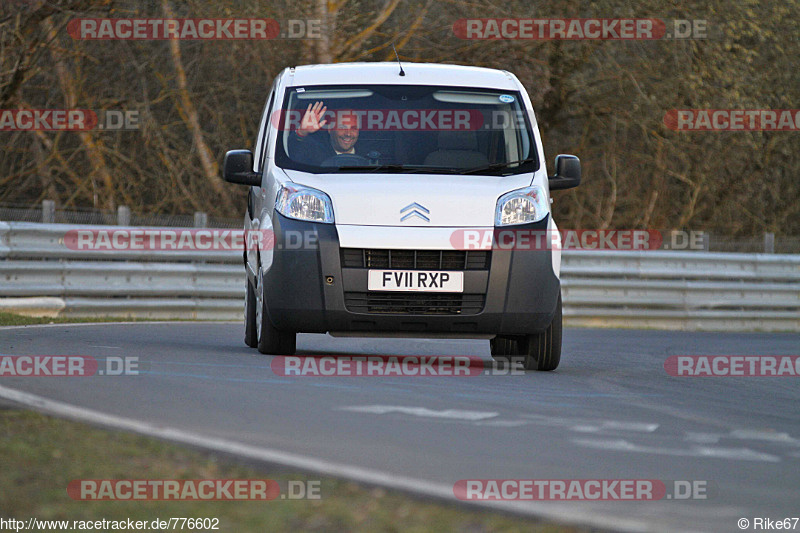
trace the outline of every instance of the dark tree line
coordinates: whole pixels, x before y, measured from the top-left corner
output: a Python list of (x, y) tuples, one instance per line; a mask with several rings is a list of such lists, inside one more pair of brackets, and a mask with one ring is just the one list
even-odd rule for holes
[[(67, 108), (138, 110), (140, 127), (138, 131), (34, 132), (0, 132), (0, 204), (31, 205), (51, 198), (59, 207), (112, 209), (124, 204), (141, 213), (185, 213), (200, 210), (219, 216), (239, 216), (242, 190), (222, 184), (218, 167), (226, 149), (251, 146), (271, 79), (284, 67), (303, 63), (393, 60), (392, 42), (404, 61), (459, 63), (502, 68), (514, 72), (527, 88), (536, 109), (548, 157), (563, 152), (581, 156), (586, 184), (575, 190), (558, 194), (555, 206), (562, 227), (700, 229), (735, 236), (756, 235), (766, 231), (782, 235), (800, 235), (800, 132), (678, 132), (665, 127), (664, 116), (671, 109), (800, 109), (800, 1), (645, 1), (634, 5), (617, 1), (493, 2), (486, 0), (308, 0), (263, 2), (259, 0), (148, 0), (5, 0), (0, 7), (0, 109)], [(320, 39), (252, 41), (87, 41), (73, 39), (66, 30), (69, 20), (85, 17), (139, 18), (143, 17), (321, 19), (325, 28)], [(709, 34), (706, 39), (614, 41), (461, 40), (454, 35), (453, 23), (460, 18), (535, 17), (706, 19)]]

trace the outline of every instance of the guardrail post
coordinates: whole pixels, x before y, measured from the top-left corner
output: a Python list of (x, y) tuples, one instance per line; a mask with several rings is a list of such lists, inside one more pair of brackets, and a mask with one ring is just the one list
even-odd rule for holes
[(764, 253), (771, 254), (775, 254), (775, 234), (770, 232), (764, 233)]
[(206, 228), (208, 224), (208, 217), (207, 213), (203, 212), (194, 212), (194, 227), (202, 228)]
[(55, 202), (51, 200), (42, 200), (42, 223), (55, 223)]
[(117, 211), (117, 224), (120, 226), (130, 226), (131, 218), (131, 214), (129, 206), (119, 205)]

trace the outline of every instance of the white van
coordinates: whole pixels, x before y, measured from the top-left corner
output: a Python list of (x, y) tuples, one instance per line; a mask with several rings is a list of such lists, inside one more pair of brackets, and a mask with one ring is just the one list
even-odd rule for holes
[(334, 336), (391, 336), (488, 339), (496, 360), (520, 359), (526, 369), (553, 370), (559, 365), (561, 346), (560, 246), (531, 247), (497, 246), (498, 231), (547, 233), (558, 239), (550, 208), (550, 191), (579, 185), (581, 164), (576, 156), (558, 155), (553, 176), (547, 177), (541, 139), (529, 97), (518, 79), (510, 72), (474, 67), (386, 62), (302, 66), (283, 70), (271, 85), (254, 150), (232, 150), (225, 155), (224, 180), (249, 186), (245, 229), (275, 236), (246, 251), (245, 343), (265, 354), (294, 354), (296, 333), (329, 333)]

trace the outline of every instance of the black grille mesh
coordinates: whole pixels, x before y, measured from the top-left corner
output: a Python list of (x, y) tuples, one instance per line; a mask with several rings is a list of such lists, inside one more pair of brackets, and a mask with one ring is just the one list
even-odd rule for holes
[(345, 304), (349, 311), (361, 313), (378, 313), (420, 315), (473, 315), (479, 313), (483, 308), (485, 301), (485, 294), (396, 292), (345, 292)]
[(419, 270), (489, 270), (491, 258), (491, 251), (437, 250), (408, 250), (368, 249), (347, 248), (341, 250), (342, 268), (373, 268)]

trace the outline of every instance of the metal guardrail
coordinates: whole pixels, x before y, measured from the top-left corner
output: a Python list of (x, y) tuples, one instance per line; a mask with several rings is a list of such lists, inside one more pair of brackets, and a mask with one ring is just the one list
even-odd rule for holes
[[(152, 226), (179, 228), (240, 228), (242, 224), (242, 217), (217, 217), (198, 211), (191, 215), (169, 214), (146, 214), (133, 212), (129, 206), (119, 205), (116, 210), (94, 209), (68, 209), (57, 207), (53, 200), (42, 200), (40, 205), (16, 205), (0, 204), (0, 221), (15, 222), (51, 223), (93, 226), (98, 225), (110, 225), (122, 227), (133, 226), (137, 227)], [(743, 237), (738, 237), (705, 231), (662, 231), (665, 249), (675, 250), (682, 249), (691, 249), (697, 251), (714, 252), (800, 254), (800, 236), (786, 235), (777, 235), (771, 232)]]
[[(758, 331), (800, 331), (800, 255), (635, 251), (564, 251), (562, 263), (562, 282), (565, 324), (581, 326), (641, 327), (667, 329)], [(73, 251), (64, 246), (64, 235), (76, 225), (0, 222), (0, 309), (68, 316), (115, 316), (161, 318), (241, 319), (244, 289), (241, 252), (161, 251)], [(107, 226), (111, 230), (120, 230), (120, 226)]]
[(566, 322), (570, 324), (586, 326), (641, 327), (663, 329), (749, 331), (800, 331), (800, 255), (790, 255), (652, 251), (634, 252), (602, 251), (568, 251), (563, 254), (562, 283)]
[(40, 206), (13, 206), (0, 204), (0, 220), (5, 221), (30, 222), (50, 224), (69, 224), (100, 225), (109, 224), (119, 226), (155, 226), (178, 227), (193, 227), (238, 228), (241, 223), (241, 218), (222, 218), (211, 216), (204, 212), (196, 212), (191, 215), (159, 214), (145, 214), (133, 213), (128, 206), (121, 205), (115, 210), (84, 209), (80, 210), (57, 209), (54, 200), (43, 200)]

